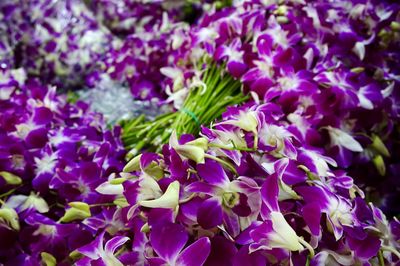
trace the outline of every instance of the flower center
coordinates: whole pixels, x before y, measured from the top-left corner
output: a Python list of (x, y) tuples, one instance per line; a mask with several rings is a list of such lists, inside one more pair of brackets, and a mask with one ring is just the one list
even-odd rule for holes
[(223, 201), (223, 205), (229, 208), (233, 208), (234, 206), (238, 204), (239, 200), (239, 194), (236, 192), (224, 192), (222, 196)]

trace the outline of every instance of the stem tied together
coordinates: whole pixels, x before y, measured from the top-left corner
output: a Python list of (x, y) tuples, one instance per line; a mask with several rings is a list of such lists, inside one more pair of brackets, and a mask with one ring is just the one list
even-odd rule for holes
[(181, 109), (177, 111), (161, 115), (152, 121), (145, 121), (144, 117), (140, 116), (124, 124), (123, 140), (126, 147), (131, 150), (130, 154), (133, 156), (140, 152), (144, 148), (149, 151), (159, 151), (163, 144), (167, 143), (172, 132), (175, 130), (178, 135), (187, 134), (198, 134), (202, 125), (208, 125), (225, 111), (227, 106), (239, 104), (248, 99), (248, 96), (244, 95), (241, 89), (241, 83), (219, 67), (213, 63), (205, 72), (202, 79), (206, 87), (196, 87), (191, 89)]

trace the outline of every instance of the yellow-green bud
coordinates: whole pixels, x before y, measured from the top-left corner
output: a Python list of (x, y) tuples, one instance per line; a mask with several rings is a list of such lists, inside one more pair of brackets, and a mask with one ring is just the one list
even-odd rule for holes
[(1, 171), (0, 174), (0, 176), (8, 183), (6, 184), (14, 185), (18, 185), (22, 183), (22, 179), (19, 177), (11, 173), (5, 171)]
[(82, 220), (86, 218), (91, 217), (90, 206), (87, 204), (83, 202), (72, 202), (68, 205), (72, 208), (70, 208), (66, 211), (63, 217), (61, 217), (60, 222), (64, 222), (65, 223), (70, 222), (76, 220)]
[(55, 266), (57, 265), (56, 258), (52, 255), (46, 252), (42, 252), (41, 254), (41, 258), (42, 262), (45, 266)]

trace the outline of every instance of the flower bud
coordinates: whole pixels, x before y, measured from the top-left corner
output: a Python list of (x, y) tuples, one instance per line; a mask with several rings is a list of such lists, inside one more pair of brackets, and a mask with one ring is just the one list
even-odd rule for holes
[(60, 222), (68, 223), (69, 222), (76, 220), (82, 220), (86, 218), (91, 217), (91, 214), (89, 205), (83, 202), (72, 202), (68, 204), (71, 208), (66, 211), (63, 217), (61, 217)]
[(20, 228), (18, 215), (16, 211), (14, 209), (6, 207), (4, 207), (0, 209), (0, 222), (4, 223), (13, 229), (18, 231)]
[(22, 183), (22, 179), (19, 177), (11, 173), (5, 171), (1, 171), (0, 174), (1, 178), (2, 176), (4, 180), (5, 180), (7, 184), (14, 185), (18, 185)]

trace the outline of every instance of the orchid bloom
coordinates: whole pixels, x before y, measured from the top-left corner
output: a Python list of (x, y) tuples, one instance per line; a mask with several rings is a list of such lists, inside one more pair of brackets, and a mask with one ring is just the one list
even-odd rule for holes
[(173, 266), (188, 265), (199, 266), (203, 265), (210, 252), (210, 240), (206, 237), (202, 237), (184, 249), (183, 249), (188, 240), (188, 236), (183, 226), (171, 223), (164, 224), (158, 224), (151, 229), (150, 236), (150, 241), (153, 249), (159, 257), (148, 257), (147, 259), (151, 265), (158, 265), (167, 264)]
[(104, 246), (103, 245), (105, 232), (104, 231), (98, 235), (94, 241), (84, 246), (77, 249), (77, 251), (85, 256), (85, 257), (77, 261), (75, 265), (87, 265), (94, 261), (102, 263), (107, 266), (123, 266), (123, 265), (114, 254), (117, 249), (130, 239), (128, 237), (118, 236), (114, 237), (106, 242)]
[[(205, 164), (201, 164), (197, 165), (197, 171), (199, 175), (205, 182), (199, 181), (193, 183), (186, 188), (189, 192), (203, 193), (210, 196), (200, 204), (197, 213), (197, 221), (204, 229), (209, 229), (223, 224), (228, 225), (236, 224), (240, 217), (255, 219), (259, 211), (261, 202), (259, 192), (259, 188), (253, 180), (245, 177), (240, 177), (235, 180), (231, 181), (220, 164), (211, 160), (206, 160)], [(238, 228), (234, 227), (228, 229), (237, 234)]]

